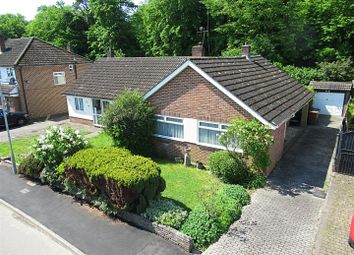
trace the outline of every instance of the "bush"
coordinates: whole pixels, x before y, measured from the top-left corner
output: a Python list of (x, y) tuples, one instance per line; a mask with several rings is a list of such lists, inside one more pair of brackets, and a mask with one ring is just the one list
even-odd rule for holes
[(44, 167), (44, 165), (40, 160), (36, 158), (31, 154), (23, 160), (19, 166), (18, 171), (18, 173), (34, 179), (39, 179), (41, 173)]
[(138, 91), (134, 91), (124, 90), (120, 96), (118, 96), (112, 105), (105, 112), (102, 117), (102, 121), (105, 131), (112, 139), (115, 146), (123, 147), (128, 149), (135, 154), (148, 155), (151, 153), (152, 141), (152, 137), (154, 129), (154, 112), (148, 101), (147, 103)]
[(196, 208), (190, 213), (185, 222), (181, 227), (181, 231), (193, 239), (194, 243), (198, 247), (205, 247), (212, 243), (218, 239), (222, 233), (222, 227), (216, 213), (212, 212), (201, 206)]
[(225, 195), (234, 199), (239, 202), (242, 206), (247, 205), (250, 201), (250, 197), (248, 193), (244, 187), (240, 185), (226, 184), (225, 184), (223, 188), (223, 191)]
[(256, 174), (250, 174), (249, 179), (246, 184), (245, 183), (246, 188), (251, 189), (255, 189), (264, 187), (266, 184), (266, 177), (262, 175)]
[(117, 208), (132, 211), (143, 212), (147, 206), (149, 200), (153, 200), (165, 187), (164, 181), (160, 175), (160, 169), (158, 165), (150, 159), (140, 156), (132, 155), (128, 150), (120, 148), (92, 148), (79, 151), (65, 162), (64, 170), (65, 176), (79, 188), (83, 188), (90, 194), (94, 196), (102, 194), (107, 197), (110, 203)]
[(239, 183), (243, 181), (247, 176), (247, 167), (241, 159), (237, 159), (233, 157), (226, 151), (218, 151), (213, 153), (209, 156), (208, 165), (212, 173), (224, 182), (229, 183)]
[(187, 210), (181, 206), (177, 205), (176, 203), (171, 200), (160, 198), (161, 199), (150, 201), (150, 205), (142, 215), (146, 218), (154, 222), (175, 228), (175, 229), (179, 229), (184, 221), (188, 215)]

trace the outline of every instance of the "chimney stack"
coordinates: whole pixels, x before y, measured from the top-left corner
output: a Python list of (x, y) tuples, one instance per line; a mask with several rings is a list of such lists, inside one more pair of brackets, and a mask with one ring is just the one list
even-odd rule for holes
[(112, 58), (113, 56), (112, 49), (110, 46), (107, 52), (107, 56), (108, 58)]
[(203, 57), (205, 53), (204, 48), (201, 42), (199, 42), (199, 44), (192, 47), (192, 56), (195, 57)]
[(5, 42), (5, 36), (3, 35), (2, 34), (0, 30), (0, 53), (1, 55), (4, 51), (5, 52), (6, 47)]
[(242, 57), (244, 57), (248, 60), (251, 60), (250, 53), (251, 55), (251, 49), (250, 44), (249, 46), (246, 42), (242, 47)]
[(66, 47), (67, 51), (72, 52), (73, 52), (73, 49), (70, 43), (68, 43)]

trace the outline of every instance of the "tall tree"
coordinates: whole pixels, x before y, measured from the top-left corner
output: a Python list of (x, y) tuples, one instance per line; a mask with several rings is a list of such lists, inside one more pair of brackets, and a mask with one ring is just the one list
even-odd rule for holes
[(19, 14), (16, 15), (12, 14), (3, 14), (5, 15), (0, 15), (0, 31), (2, 31), (3, 35), (8, 38), (18, 38), (22, 37), (25, 33), (27, 22), (23, 16)]
[(69, 46), (77, 53), (84, 55), (88, 53), (88, 48), (86, 36), (86, 32), (88, 29), (88, 25), (82, 13), (74, 10), (71, 6), (64, 5), (64, 2), (59, 2), (55, 5), (49, 6), (42, 6), (37, 9), (39, 13), (35, 16), (34, 20), (29, 23), (27, 27), (27, 33), (30, 35), (35, 36), (44, 40), (50, 42), (59, 47), (65, 48)]
[(201, 37), (198, 33), (199, 27), (203, 26), (206, 27), (206, 10), (199, 0), (150, 0), (147, 4), (140, 6), (134, 15), (133, 22), (137, 37), (141, 46), (148, 55), (162, 56), (165, 55), (190, 55), (191, 51), (191, 47), (200, 41)]
[(136, 7), (130, 0), (88, 0), (90, 11), (95, 20), (95, 24), (91, 26), (88, 32), (88, 39), (91, 51), (91, 57), (97, 57), (106, 56), (108, 51), (111, 50), (116, 55), (128, 55), (126, 56), (136, 55), (138, 50), (138, 46), (131, 26), (129, 13)]

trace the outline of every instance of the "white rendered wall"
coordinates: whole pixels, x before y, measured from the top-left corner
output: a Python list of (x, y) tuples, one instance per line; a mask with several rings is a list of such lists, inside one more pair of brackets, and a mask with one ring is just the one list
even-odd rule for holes
[(84, 107), (84, 111), (77, 111), (75, 108), (75, 96), (67, 96), (67, 103), (69, 116), (72, 117), (90, 120), (93, 120), (93, 111), (92, 100), (91, 98), (81, 97), (76, 97), (78, 98), (82, 98), (83, 100)]

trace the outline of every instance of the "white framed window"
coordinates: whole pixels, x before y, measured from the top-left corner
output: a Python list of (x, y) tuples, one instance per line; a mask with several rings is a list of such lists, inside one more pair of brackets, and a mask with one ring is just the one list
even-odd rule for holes
[(155, 136), (166, 138), (170, 138), (179, 140), (183, 140), (184, 138), (184, 128), (183, 119), (181, 118), (158, 115), (155, 115), (156, 123)]
[(84, 111), (84, 105), (83, 98), (79, 98), (75, 97), (75, 109), (78, 111)]
[(65, 72), (53, 72), (54, 84), (55, 85), (62, 85), (66, 84)]
[(222, 146), (219, 141), (220, 136), (224, 133), (226, 132), (228, 125), (226, 124), (216, 123), (212, 122), (198, 121), (198, 143), (208, 145), (218, 146)]

